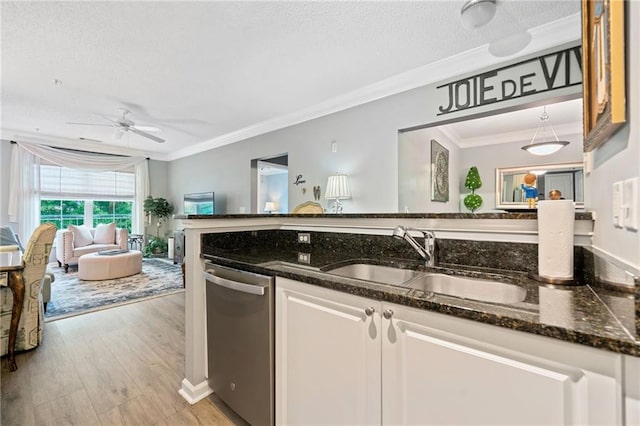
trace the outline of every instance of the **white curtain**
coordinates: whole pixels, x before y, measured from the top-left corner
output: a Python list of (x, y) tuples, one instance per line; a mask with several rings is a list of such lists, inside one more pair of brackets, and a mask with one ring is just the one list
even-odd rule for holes
[(11, 169), (10, 174), (9, 215), (10, 221), (17, 224), (18, 231), (23, 238), (27, 238), (39, 224), (40, 218), (40, 159), (64, 167), (86, 170), (99, 171), (115, 171), (135, 167), (136, 181), (136, 193), (132, 224), (132, 233), (144, 234), (144, 222), (143, 201), (149, 194), (148, 160), (144, 157), (129, 157), (63, 150), (37, 144), (18, 142), (13, 146)]
[(25, 243), (40, 222), (40, 158), (27, 151), (20, 149), (16, 143), (12, 148), (12, 153), (10, 173), (10, 187), (8, 209), (9, 221), (16, 224), (16, 231)]
[(135, 201), (133, 210), (132, 229), (132, 233), (144, 235), (145, 233), (145, 215), (143, 207), (144, 200), (149, 196), (150, 188), (148, 166), (148, 161), (144, 161), (136, 164), (135, 169), (136, 181), (135, 194)]

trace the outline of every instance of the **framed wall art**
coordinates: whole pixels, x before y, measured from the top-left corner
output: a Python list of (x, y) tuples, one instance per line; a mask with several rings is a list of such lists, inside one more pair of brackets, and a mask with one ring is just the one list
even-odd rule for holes
[(591, 151), (606, 142), (613, 133), (626, 122), (626, 106), (624, 18), (624, 0), (582, 0), (583, 81), (584, 141), (584, 152)]
[(431, 201), (448, 202), (449, 200), (449, 151), (441, 145), (435, 140), (431, 139)]

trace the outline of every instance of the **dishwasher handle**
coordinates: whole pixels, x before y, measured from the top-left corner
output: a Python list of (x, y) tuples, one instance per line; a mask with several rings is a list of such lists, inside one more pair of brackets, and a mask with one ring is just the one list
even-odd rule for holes
[(204, 278), (208, 281), (219, 286), (236, 291), (262, 296), (264, 295), (266, 286), (267, 288), (269, 284), (247, 284), (235, 281), (220, 277), (204, 271), (203, 274)]

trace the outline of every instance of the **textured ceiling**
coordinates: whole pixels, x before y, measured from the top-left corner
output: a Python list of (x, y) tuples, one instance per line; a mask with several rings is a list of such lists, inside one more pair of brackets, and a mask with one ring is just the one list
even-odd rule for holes
[[(82, 142), (77, 138), (98, 139), (103, 147), (109, 145), (161, 154), (173, 153), (321, 103), (388, 78), (506, 37), (511, 34), (580, 12), (579, 0), (553, 1), (500, 1), (497, 15), (488, 26), (473, 32), (462, 28), (458, 14), (463, 1), (377, 2), (295, 2), (1, 2), (2, 91), (2, 139), (35, 140), (54, 137), (95, 148), (99, 145)], [(99, 115), (116, 118), (123, 107), (131, 110), (130, 119), (143, 126), (154, 126), (163, 130), (156, 135), (168, 141), (161, 145), (130, 132), (116, 140), (112, 128), (70, 125), (66, 122), (106, 123)], [(63, 82), (55, 86), (53, 79)]]

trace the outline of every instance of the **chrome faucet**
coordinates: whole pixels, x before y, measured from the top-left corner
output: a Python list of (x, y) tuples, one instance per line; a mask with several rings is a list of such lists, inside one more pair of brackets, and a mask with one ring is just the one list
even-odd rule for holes
[[(435, 266), (435, 237), (432, 231), (424, 231), (413, 228), (409, 228), (399, 225), (394, 230), (392, 234), (394, 238), (406, 240), (426, 261), (426, 266), (431, 267)], [(424, 246), (420, 245), (413, 236), (410, 235), (409, 231), (414, 231), (422, 233), (424, 238)]]

